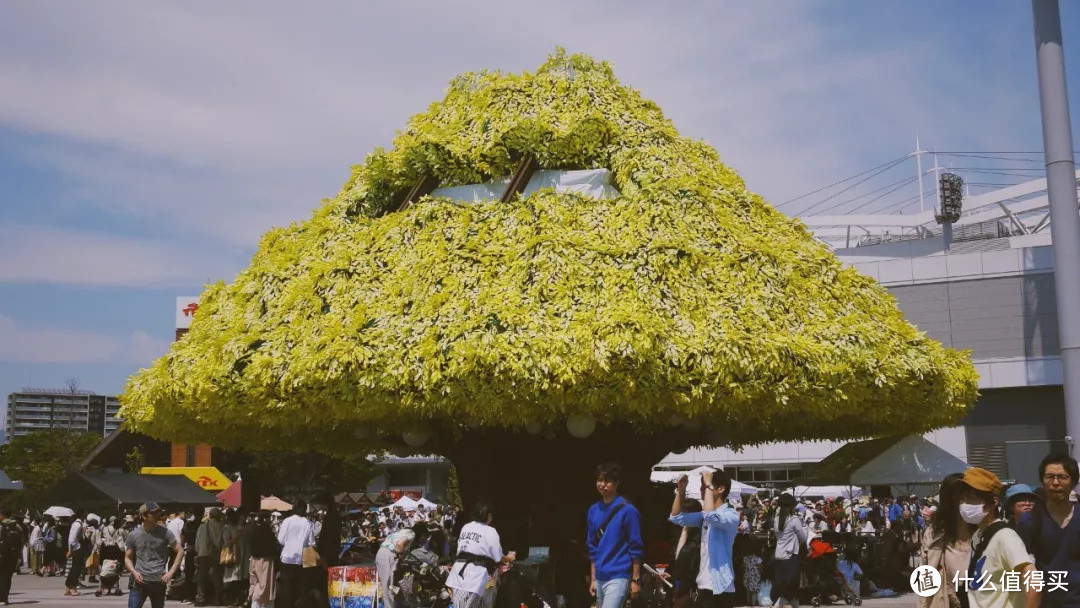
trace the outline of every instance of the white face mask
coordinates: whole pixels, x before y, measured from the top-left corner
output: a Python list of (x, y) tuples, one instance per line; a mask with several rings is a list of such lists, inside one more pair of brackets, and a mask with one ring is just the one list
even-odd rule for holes
[(959, 512), (962, 519), (969, 524), (978, 524), (986, 517), (986, 513), (984, 509), (984, 505), (978, 504), (973, 504), (961, 503), (959, 506)]

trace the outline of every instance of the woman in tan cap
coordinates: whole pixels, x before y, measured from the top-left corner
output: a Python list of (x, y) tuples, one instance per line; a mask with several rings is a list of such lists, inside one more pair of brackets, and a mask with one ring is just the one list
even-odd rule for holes
[[(971, 539), (972, 553), (965, 581), (967, 585), (970, 604), (975, 608), (1038, 608), (1040, 599), (1040, 591), (1025, 583), (1034, 567), (1032, 560), (1021, 538), (999, 515), (1000, 498), (1003, 486), (999, 478), (988, 470), (972, 466), (963, 474), (959, 510), (960, 516), (965, 522), (978, 526)], [(1018, 590), (1006, 590), (1011, 587)]]

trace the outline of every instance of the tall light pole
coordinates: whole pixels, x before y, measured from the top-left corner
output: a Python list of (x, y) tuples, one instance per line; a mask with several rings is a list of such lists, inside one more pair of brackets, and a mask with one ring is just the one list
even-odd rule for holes
[(1069, 452), (1073, 451), (1076, 439), (1080, 438), (1080, 221), (1067, 94), (1059, 6), (1057, 0), (1032, 0), (1049, 206), (1055, 266), (1054, 270), (1065, 401), (1066, 430)]

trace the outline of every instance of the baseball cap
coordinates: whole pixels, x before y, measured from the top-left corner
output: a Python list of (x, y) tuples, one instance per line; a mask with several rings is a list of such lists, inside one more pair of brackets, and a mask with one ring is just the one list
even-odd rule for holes
[(148, 501), (140, 506), (138, 510), (139, 514), (142, 515), (149, 513), (158, 513), (162, 511), (161, 507), (157, 503), (152, 501)]
[(1027, 484), (1018, 483), (1009, 487), (1005, 494), (1006, 502), (1021, 495), (1029, 495), (1033, 497), (1037, 497), (1033, 489)]
[(975, 490), (1000, 495), (1002, 490), (1003, 486), (999, 478), (993, 473), (985, 469), (977, 467), (970, 467), (963, 474), (962, 482)]

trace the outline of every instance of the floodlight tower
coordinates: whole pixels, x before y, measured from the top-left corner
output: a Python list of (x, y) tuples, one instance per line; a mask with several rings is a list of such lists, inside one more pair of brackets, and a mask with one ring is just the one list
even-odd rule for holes
[(942, 226), (943, 245), (946, 253), (950, 250), (952, 238), (952, 224), (960, 219), (962, 213), (963, 181), (961, 177), (952, 173), (941, 173), (939, 180), (939, 209), (935, 216), (936, 221)]

